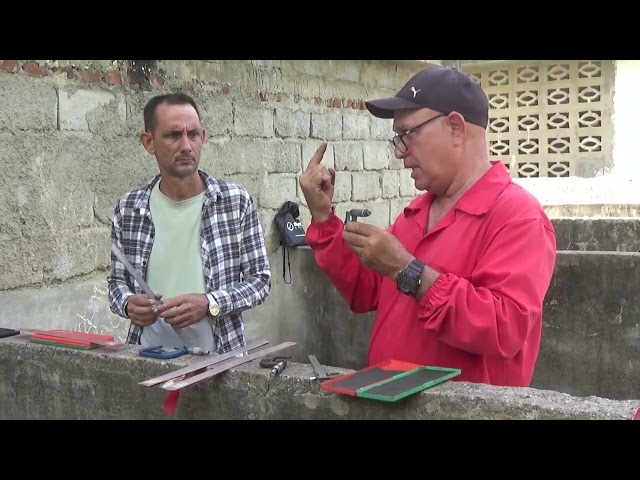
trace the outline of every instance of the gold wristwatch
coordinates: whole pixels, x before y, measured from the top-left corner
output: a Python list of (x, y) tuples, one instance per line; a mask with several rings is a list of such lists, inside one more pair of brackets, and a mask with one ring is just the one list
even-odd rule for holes
[(208, 293), (206, 295), (209, 301), (209, 305), (208, 310), (210, 316), (215, 318), (216, 317), (220, 314), (220, 308), (218, 304), (215, 300), (212, 294)]

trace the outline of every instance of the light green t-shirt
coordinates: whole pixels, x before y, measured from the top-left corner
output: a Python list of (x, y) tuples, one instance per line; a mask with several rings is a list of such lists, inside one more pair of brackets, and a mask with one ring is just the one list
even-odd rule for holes
[[(179, 295), (195, 293), (200, 294), (205, 293), (205, 287), (201, 256), (201, 220), (204, 192), (192, 198), (178, 202), (171, 200), (160, 191), (161, 179), (153, 187), (150, 198), (150, 209), (155, 231), (153, 245), (147, 268), (147, 281), (152, 291), (164, 294), (162, 299), (168, 299)], [(186, 328), (174, 329), (160, 317), (153, 325), (144, 328), (141, 340), (142, 345), (146, 346), (159, 344), (167, 348), (187, 346), (192, 347), (197, 346), (212, 352), (214, 347), (212, 327), (207, 318)]]

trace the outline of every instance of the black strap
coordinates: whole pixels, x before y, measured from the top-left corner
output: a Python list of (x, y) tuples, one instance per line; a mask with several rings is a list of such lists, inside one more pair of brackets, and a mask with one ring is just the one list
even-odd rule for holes
[[(286, 245), (282, 244), (281, 245), (283, 252), (283, 278), (286, 284), (291, 284), (291, 279), (290, 258), (290, 253), (288, 252), (288, 248)], [(289, 281), (287, 281), (286, 277), (285, 256), (286, 258), (289, 271)]]

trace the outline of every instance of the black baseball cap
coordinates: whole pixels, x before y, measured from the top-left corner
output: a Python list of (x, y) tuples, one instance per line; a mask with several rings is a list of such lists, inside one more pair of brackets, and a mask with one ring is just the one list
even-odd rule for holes
[(392, 97), (367, 101), (365, 105), (371, 114), (379, 118), (394, 118), (394, 111), (410, 109), (428, 108), (446, 115), (454, 111), (460, 113), (467, 122), (486, 128), (488, 123), (489, 104), (487, 96), (479, 85), (467, 75), (453, 68), (438, 66), (430, 66), (417, 73)]

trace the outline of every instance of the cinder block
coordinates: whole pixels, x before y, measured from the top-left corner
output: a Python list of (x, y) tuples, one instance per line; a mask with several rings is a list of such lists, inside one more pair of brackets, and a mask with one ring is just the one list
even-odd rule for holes
[(235, 103), (234, 131), (237, 136), (245, 136), (269, 138), (274, 137), (274, 109), (260, 108), (255, 108)]
[(351, 82), (360, 83), (360, 62), (348, 60), (341, 60), (332, 62), (335, 64), (336, 76), (337, 79), (346, 81)]
[(353, 188), (352, 197), (353, 201), (365, 201), (380, 198), (382, 194), (382, 191), (380, 179), (380, 175), (376, 172), (358, 172), (352, 174)]
[(342, 115), (340, 111), (327, 111), (323, 113), (311, 113), (311, 137), (329, 141), (342, 140)]
[(324, 68), (327, 61), (319, 60), (295, 60), (290, 62), (290, 65), (294, 70), (307, 75), (318, 76), (322, 77), (324, 74)]
[(308, 138), (309, 136), (311, 125), (311, 116), (309, 112), (305, 112), (298, 110), (293, 111), (285, 108), (276, 108), (275, 113), (275, 132), (278, 137), (285, 138), (293, 137), (294, 138)]
[(370, 117), (370, 136), (372, 140), (387, 140), (392, 138), (396, 134), (393, 130), (393, 119), (382, 119), (375, 117), (372, 114)]
[(392, 198), (397, 197), (399, 193), (400, 183), (399, 173), (396, 171), (387, 171), (382, 171), (382, 194), (383, 198)]
[(297, 190), (298, 180), (296, 176), (288, 174), (273, 174), (265, 177), (260, 195), (260, 207), (274, 209), (279, 209), (285, 201), (295, 201), (297, 197)]
[(22, 239), (18, 243), (17, 238), (9, 240), (0, 240), (0, 259), (2, 259), (3, 268), (3, 272), (0, 276), (0, 292), (5, 290), (37, 284), (43, 282), (43, 268), (39, 257), (36, 253), (36, 249), (41, 247), (38, 240), (26, 240)]
[(66, 134), (50, 135), (25, 132), (19, 137), (8, 133), (0, 134), (0, 178), (8, 179), (7, 188), (0, 189), (0, 231), (30, 238), (40, 238), (45, 231), (58, 232), (92, 224), (93, 217), (93, 200), (94, 190), (90, 184), (95, 177), (101, 186), (109, 182), (109, 177), (103, 177), (93, 168), (93, 158), (103, 145), (100, 141), (90, 143), (89, 135)]
[(371, 142), (364, 145), (363, 149), (364, 167), (365, 170), (379, 170), (388, 169), (390, 162), (392, 151), (388, 143), (380, 142)]
[(109, 250), (110, 228), (106, 227), (84, 228), (78, 232), (70, 231), (63, 232), (53, 239), (48, 256), (49, 266), (45, 271), (45, 280), (63, 281), (90, 273), (99, 268), (107, 268), (107, 261), (110, 257)]
[(208, 134), (210, 138), (222, 135), (227, 135), (233, 131), (233, 105), (231, 99), (220, 95), (213, 97), (197, 98), (201, 115), (201, 122)]
[(301, 171), (301, 145), (297, 142), (290, 142), (279, 140), (274, 140), (239, 138), (230, 139), (224, 138), (218, 138), (208, 142), (203, 150), (203, 165), (223, 178), (230, 175), (242, 173), (251, 174), (262, 173), (296, 173)]
[(336, 170), (362, 171), (364, 167), (363, 156), (363, 148), (361, 143), (337, 143), (334, 147), (335, 162)]
[(348, 172), (342, 171), (338, 171), (336, 174), (336, 178), (334, 187), (333, 202), (341, 202), (350, 201), (352, 193), (352, 174)]
[(119, 92), (115, 94), (115, 99), (108, 103), (87, 113), (86, 118), (88, 125), (88, 129), (91, 133), (105, 137), (128, 135), (126, 96)]
[(343, 113), (343, 140), (368, 140), (370, 136), (370, 129), (369, 124), (370, 118), (370, 113)]
[[(79, 90), (72, 92), (65, 90), (60, 90), (59, 94), (60, 122), (60, 130), (89, 131), (89, 125), (88, 116), (92, 111), (112, 102), (116, 101), (116, 97), (113, 93), (93, 90)], [(126, 110), (123, 103), (122, 107), (116, 109), (120, 121), (126, 122)]]
[(15, 133), (19, 131), (49, 131), (57, 129), (58, 102), (56, 91), (50, 80), (26, 76), (0, 73), (0, 130), (8, 130)]
[(302, 148), (300, 143), (296, 141), (288, 141), (277, 140), (273, 141), (265, 142), (265, 153), (267, 173), (300, 173), (302, 166), (301, 156)]
[(403, 160), (396, 158), (393, 152), (393, 150), (392, 149), (390, 153), (389, 170), (397, 170), (399, 171), (405, 169)]
[(221, 138), (217, 139), (213, 139), (207, 143), (202, 155), (202, 164), (207, 168), (216, 172), (216, 175), (222, 178), (231, 175), (241, 173), (250, 173), (263, 170), (271, 155), (267, 142), (245, 138), (227, 139), (229, 138)]

